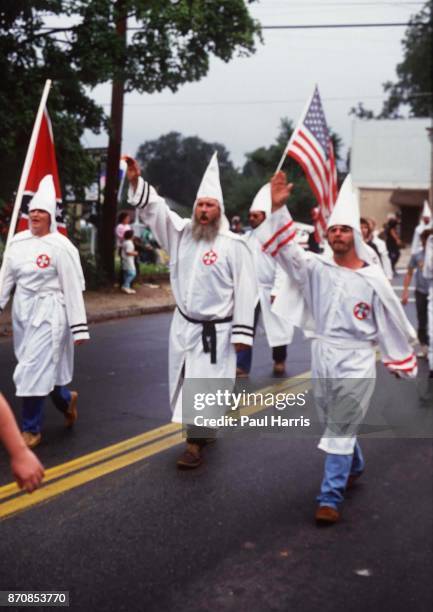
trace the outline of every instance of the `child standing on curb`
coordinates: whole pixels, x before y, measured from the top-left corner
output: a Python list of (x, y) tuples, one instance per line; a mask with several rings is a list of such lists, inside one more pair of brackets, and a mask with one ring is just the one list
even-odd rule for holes
[(131, 288), (131, 284), (136, 276), (136, 272), (134, 259), (138, 254), (136, 250), (132, 239), (134, 234), (132, 230), (126, 230), (123, 237), (123, 242), (121, 250), (121, 262), (123, 273), (123, 284), (120, 290), (127, 294), (136, 294), (135, 290)]

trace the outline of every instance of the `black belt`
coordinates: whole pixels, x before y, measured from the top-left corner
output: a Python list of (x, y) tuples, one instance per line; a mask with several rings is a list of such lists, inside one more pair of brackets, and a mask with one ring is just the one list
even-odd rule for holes
[(189, 322), (202, 325), (202, 340), (204, 353), (210, 353), (211, 357), (211, 364), (215, 364), (217, 355), (217, 342), (215, 325), (218, 324), (227, 323), (232, 321), (234, 317), (230, 316), (222, 319), (217, 319), (205, 321), (194, 319), (185, 314), (178, 308), (181, 315)]

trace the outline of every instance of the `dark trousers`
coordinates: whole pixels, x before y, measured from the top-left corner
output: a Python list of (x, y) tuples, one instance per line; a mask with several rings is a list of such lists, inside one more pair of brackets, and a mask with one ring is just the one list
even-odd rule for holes
[(425, 345), (429, 345), (429, 340), (427, 331), (428, 319), (428, 295), (418, 291), (415, 291), (415, 297), (416, 307), (418, 326), (418, 337), (420, 344)]
[[(250, 372), (252, 361), (252, 346), (242, 350), (237, 353), (237, 367), (248, 373)], [(272, 355), (274, 362), (280, 363), (285, 362), (287, 355), (287, 348), (284, 344), (283, 346), (273, 347), (272, 350)], [(254, 317), (254, 335), (256, 330), (260, 313), (260, 302), (256, 307)]]
[(388, 252), (392, 267), (393, 272), (395, 273), (396, 267), (396, 265), (400, 257), (400, 251), (398, 250), (390, 250)]
[[(45, 400), (45, 396), (31, 396), (29, 397), (23, 397), (22, 406), (22, 427), (23, 431), (34, 433), (40, 433), (42, 426), (43, 409)], [(71, 393), (65, 386), (55, 386), (53, 390), (50, 394), (50, 397), (57, 409), (63, 413), (67, 412), (71, 398)]]

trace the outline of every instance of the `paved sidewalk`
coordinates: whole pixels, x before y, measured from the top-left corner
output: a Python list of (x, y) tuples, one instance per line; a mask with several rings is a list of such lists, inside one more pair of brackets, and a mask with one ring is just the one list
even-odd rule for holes
[[(125, 295), (117, 288), (110, 289), (103, 291), (88, 291), (84, 293), (88, 322), (92, 323), (133, 316), (173, 310), (175, 305), (174, 298), (168, 281), (162, 281), (158, 283), (141, 283), (135, 287), (138, 292), (134, 295)], [(10, 313), (11, 303), (0, 317), (0, 336), (7, 336), (11, 334), (11, 317)]]

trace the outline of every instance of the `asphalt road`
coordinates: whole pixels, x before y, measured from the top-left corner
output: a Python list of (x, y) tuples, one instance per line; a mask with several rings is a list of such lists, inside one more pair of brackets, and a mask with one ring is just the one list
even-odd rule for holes
[[(367, 461), (366, 473), (346, 499), (341, 522), (332, 528), (318, 529), (312, 521), (324, 454), (316, 449), (317, 438), (240, 436), (221, 439), (206, 450), (206, 462), (197, 472), (177, 472), (175, 462), (181, 446), (177, 445), (89, 481), (4, 519), (1, 524), (0, 587), (4, 590), (69, 590), (73, 610), (215, 611), (226, 610), (325, 612), (393, 610), (430, 611), (433, 605), (432, 564), (433, 523), (432, 442), (427, 438), (369, 437), (361, 441)], [(45, 466), (49, 468), (166, 424), (170, 418), (166, 370), (169, 315), (162, 314), (96, 325), (92, 330), (92, 342), (77, 351), (76, 383), (80, 393), (80, 417), (74, 432), (65, 432), (60, 415), (47, 404), (43, 443), (37, 451)], [(398, 382), (380, 369), (374, 405), (395, 404), (402, 415), (412, 409)], [(18, 409), (10, 378), (14, 366), (11, 341), (0, 340), (0, 388)], [(309, 370), (309, 344), (298, 338), (289, 351), (289, 374), (295, 375)], [(253, 376), (259, 387), (266, 380), (271, 366), (270, 353), (261, 337), (255, 352)], [(2, 485), (10, 481), (5, 456), (1, 456)], [(423, 363), (418, 390), (425, 383), (426, 367)], [(423, 405), (424, 416), (433, 406)]]

